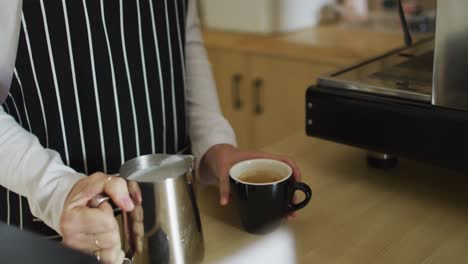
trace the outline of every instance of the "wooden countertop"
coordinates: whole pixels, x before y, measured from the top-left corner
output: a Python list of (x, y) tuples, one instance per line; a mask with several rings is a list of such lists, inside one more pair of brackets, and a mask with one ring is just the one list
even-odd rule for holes
[[(285, 154), (293, 158), (302, 169), (304, 180), (313, 188), (313, 197), (311, 203), (300, 212), (300, 217), (284, 225), (291, 228), (295, 237), (298, 263), (357, 263), (468, 263), (468, 176), (411, 161), (402, 160), (398, 168), (387, 171), (367, 168), (365, 158), (365, 152), (359, 149), (308, 137), (300, 133), (266, 149), (266, 151)], [(206, 251), (205, 263), (214, 263), (263, 237), (251, 235), (241, 230), (235, 209), (230, 206), (223, 208), (218, 205), (218, 195), (216, 187), (201, 186), (199, 193), (199, 203), (204, 231)]]
[(309, 28), (301, 31), (284, 34), (263, 36), (259, 35), (218, 31), (204, 30), (203, 35), (206, 47), (211, 48), (229, 49), (234, 51), (247, 52), (264, 55), (285, 57), (297, 60), (304, 60), (322, 64), (339, 65), (347, 65), (366, 58), (380, 54), (394, 48), (403, 46), (403, 39), (402, 34), (395, 32), (382, 32), (366, 30), (352, 29), (347, 29), (337, 26), (319, 26), (321, 27)]

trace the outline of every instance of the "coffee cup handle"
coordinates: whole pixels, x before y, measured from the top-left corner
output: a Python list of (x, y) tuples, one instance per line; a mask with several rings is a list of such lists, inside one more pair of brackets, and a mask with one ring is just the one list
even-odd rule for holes
[[(293, 186), (292, 187), (289, 206), (289, 211), (296, 211), (301, 209), (305, 207), (310, 201), (312, 197), (312, 191), (310, 187), (306, 184), (301, 182), (295, 182)], [(302, 191), (305, 195), (305, 199), (299, 203), (295, 204), (293, 200), (294, 199), (294, 195), (296, 191)]]

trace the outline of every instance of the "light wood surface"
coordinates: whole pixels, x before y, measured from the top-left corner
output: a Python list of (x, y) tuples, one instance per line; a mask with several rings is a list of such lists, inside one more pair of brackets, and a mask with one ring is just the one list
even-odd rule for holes
[(204, 40), (206, 48), (215, 48), (241, 52), (251, 53), (259, 55), (279, 57), (337, 66), (337, 65), (344, 66), (387, 51), (393, 48), (399, 47), (403, 45), (403, 38), (399, 32), (381, 32), (355, 29), (351, 30), (332, 25), (305, 29), (300, 31), (284, 34), (265, 36), (251, 34), (206, 30), (203, 33)]
[[(354, 263), (358, 264), (371, 263), (468, 263), (468, 175), (463, 175), (427, 165), (405, 160), (401, 161), (398, 168), (390, 170), (380, 170), (367, 168), (364, 151), (343, 145), (307, 137), (302, 133), (298, 133), (273, 146), (266, 148), (266, 151), (285, 154), (293, 158), (302, 169), (303, 180), (313, 188), (313, 198), (309, 206), (302, 210), (298, 218), (285, 224), (293, 230), (297, 246), (297, 256), (299, 263)], [(250, 235), (241, 230), (235, 209), (231, 206), (223, 208), (218, 205), (218, 195), (216, 187), (201, 186), (199, 193), (199, 203), (204, 231), (206, 251), (205, 263), (214, 263), (263, 237)]]

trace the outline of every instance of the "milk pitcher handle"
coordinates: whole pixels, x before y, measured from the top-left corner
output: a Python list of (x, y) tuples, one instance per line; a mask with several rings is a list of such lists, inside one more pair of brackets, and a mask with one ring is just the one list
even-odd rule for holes
[[(118, 213), (122, 213), (121, 209), (114, 205), (110, 197), (104, 194), (98, 194), (92, 199), (88, 202), (88, 206), (91, 208), (97, 208), (102, 204), (106, 202), (110, 203), (113, 209), (115, 214)], [(122, 264), (133, 264), (133, 257), (131, 252), (125, 252), (125, 256), (124, 260)]]
[[(102, 194), (97, 194), (93, 199), (88, 202), (88, 206), (91, 208), (97, 208), (102, 204), (105, 202), (109, 202), (111, 203), (112, 201), (109, 196)], [(117, 206), (116, 208), (113, 204), (111, 204), (114, 209), (114, 211), (120, 210)]]

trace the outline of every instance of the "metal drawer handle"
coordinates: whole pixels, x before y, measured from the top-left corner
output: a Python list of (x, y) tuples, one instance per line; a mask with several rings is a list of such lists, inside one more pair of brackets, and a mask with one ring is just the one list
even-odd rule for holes
[(262, 105), (261, 104), (261, 92), (263, 85), (263, 80), (259, 78), (258, 78), (253, 81), (253, 89), (254, 109), (254, 113), (258, 115), (262, 114), (264, 111), (264, 109)]
[(243, 104), (241, 99), (240, 90), (240, 85), (242, 78), (241, 74), (237, 73), (233, 75), (232, 80), (232, 103), (233, 107), (235, 110), (239, 110), (242, 109)]

